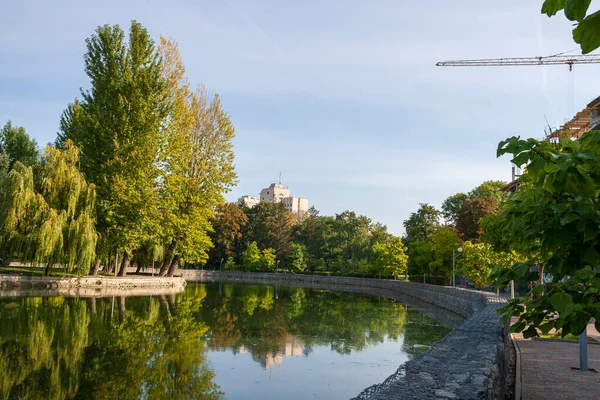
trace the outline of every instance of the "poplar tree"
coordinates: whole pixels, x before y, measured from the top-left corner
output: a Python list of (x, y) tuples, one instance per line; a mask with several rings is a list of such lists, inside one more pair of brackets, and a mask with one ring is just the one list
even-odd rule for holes
[(161, 45), (159, 51), (163, 65), (163, 77), (167, 84), (170, 113), (165, 131), (164, 156), (162, 198), (162, 227), (166, 246), (165, 257), (159, 275), (172, 276), (181, 259), (191, 262), (206, 262), (212, 243), (208, 234), (212, 229), (210, 221), (213, 217), (216, 207), (224, 201), (223, 195), (237, 181), (233, 163), (234, 157), (232, 140), (234, 136), (234, 128), (227, 113), (223, 110), (218, 95), (210, 97), (202, 85), (198, 85), (197, 90), (193, 92), (185, 76), (185, 70), (176, 42), (161, 38)]
[(119, 249), (122, 255), (119, 275), (124, 276), (134, 251), (146, 244), (157, 240), (159, 214), (157, 182), (160, 176), (159, 150), (161, 145), (161, 130), (163, 122), (168, 114), (168, 105), (166, 101), (166, 86), (162, 73), (160, 60), (153, 41), (145, 28), (133, 20), (129, 33), (128, 42), (125, 42), (125, 34), (118, 25), (98, 27), (95, 34), (87, 40), (87, 52), (84, 58), (86, 72), (91, 82), (91, 89), (82, 92), (82, 101), (69, 106), (63, 114), (59, 142), (71, 139), (82, 147), (81, 168), (87, 179), (98, 186), (98, 229), (104, 242), (100, 249)]

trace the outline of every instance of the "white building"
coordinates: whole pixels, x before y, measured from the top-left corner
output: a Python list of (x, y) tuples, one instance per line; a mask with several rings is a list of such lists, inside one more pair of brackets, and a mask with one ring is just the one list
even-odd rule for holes
[(256, 196), (249, 195), (245, 195), (245, 196), (240, 197), (236, 203), (240, 206), (245, 206), (249, 208), (251, 208), (258, 204), (260, 201), (258, 197)]
[(308, 199), (299, 197), (294, 197), (290, 196), (290, 197), (283, 198), (281, 202), (282, 202), (288, 211), (295, 213), (307, 213), (309, 208), (308, 203)]
[(260, 201), (272, 203), (277, 203), (281, 202), (284, 198), (288, 198), (290, 195), (290, 191), (289, 187), (285, 188), (282, 184), (273, 183), (267, 188), (261, 190), (260, 195)]
[(304, 198), (291, 196), (291, 192), (289, 187), (285, 187), (280, 183), (272, 183), (269, 187), (262, 189), (259, 196), (246, 195), (239, 198), (237, 202), (238, 205), (252, 208), (260, 202), (277, 203), (282, 203), (290, 212), (302, 215), (308, 213), (309, 206), (307, 198)]

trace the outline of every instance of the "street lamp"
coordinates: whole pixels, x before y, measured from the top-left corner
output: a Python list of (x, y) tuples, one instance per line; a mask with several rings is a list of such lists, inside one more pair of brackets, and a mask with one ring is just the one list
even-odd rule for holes
[[(457, 257), (461, 254), (463, 250), (462, 247), (460, 247), (455, 251), (453, 248), (452, 261), (452, 286), (455, 287), (455, 261)], [(458, 254), (455, 253), (457, 252)]]
[(222, 267), (224, 259), (225, 258), (221, 258), (220, 263), (220, 271), (222, 271)]
[(277, 260), (275, 272), (277, 273), (278, 272), (278, 268), (280, 261), (281, 260)]

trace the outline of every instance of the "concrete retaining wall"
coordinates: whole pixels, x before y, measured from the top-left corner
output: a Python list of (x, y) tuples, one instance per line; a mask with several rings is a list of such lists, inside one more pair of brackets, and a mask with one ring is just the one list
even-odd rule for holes
[(409, 296), (461, 315), (466, 320), (442, 340), (433, 346), (431, 350), (406, 363), (382, 383), (365, 389), (356, 399), (487, 399), (504, 399), (506, 350), (508, 342), (506, 328), (496, 310), (505, 304), (504, 300), (493, 294), (456, 288), (386, 280), (306, 275), (184, 270), (180, 272), (186, 280), (199, 282), (222, 281), (237, 281), (245, 283), (272, 283), (312, 285), (339, 291), (345, 288), (357, 288), (362, 292), (391, 297)]
[(136, 295), (150, 295), (156, 293), (156, 289), (165, 289), (182, 291), (186, 285), (185, 279), (181, 277), (163, 278), (139, 276), (129, 277), (90, 276), (74, 277), (59, 277), (51, 276), (47, 277), (12, 275), (0, 275), (0, 295), (10, 293), (14, 294), (18, 291), (34, 289), (47, 289), (46, 295), (51, 295), (53, 291), (60, 295), (74, 295), (87, 296), (102, 293), (106, 295)]

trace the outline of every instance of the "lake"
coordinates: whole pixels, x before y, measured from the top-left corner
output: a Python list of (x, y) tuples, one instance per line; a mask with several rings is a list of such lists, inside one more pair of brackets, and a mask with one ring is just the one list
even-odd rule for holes
[(346, 399), (356, 396), (366, 387), (379, 383), (396, 371), (399, 365), (425, 351), (449, 332), (451, 327), (438, 323), (428, 311), (383, 297), (288, 286), (213, 283), (188, 285), (183, 293), (171, 296), (90, 298), (26, 297), (0, 298), (0, 398), (96, 399), (193, 399)]

